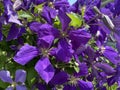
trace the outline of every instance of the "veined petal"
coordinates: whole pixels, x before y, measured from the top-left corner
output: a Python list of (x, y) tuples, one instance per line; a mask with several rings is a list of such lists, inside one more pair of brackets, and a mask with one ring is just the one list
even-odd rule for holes
[(100, 69), (104, 71), (105, 73), (109, 75), (115, 73), (115, 70), (109, 65), (105, 63), (96, 63), (95, 66)]
[(0, 79), (4, 82), (12, 83), (14, 81), (11, 79), (10, 72), (9, 71), (1, 70), (0, 73)]
[(78, 82), (80, 89), (81, 90), (94, 90), (93, 85), (91, 82), (87, 82), (82, 80), (79, 80)]
[(27, 90), (27, 89), (25, 85), (17, 85), (16, 88), (16, 90)]
[(87, 43), (91, 37), (91, 35), (84, 29), (80, 29), (72, 31), (69, 33), (69, 37), (71, 40), (71, 42), (73, 46), (73, 49), (77, 49), (78, 48), (83, 44), (83, 45)]
[(53, 78), (55, 70), (54, 69), (52, 65), (47, 57), (44, 57), (40, 59), (35, 66), (35, 69), (44, 81), (47, 83)]
[(12, 24), (12, 25), (9, 32), (7, 37), (7, 41), (9, 41), (13, 39), (16, 39), (20, 31), (19, 30), (17, 26), (15, 25), (17, 24)]
[(58, 13), (58, 16), (62, 25), (62, 30), (66, 30), (68, 27), (71, 20), (62, 9), (63, 8), (61, 8)]
[(38, 45), (42, 48), (50, 48), (50, 46), (51, 46), (54, 39), (54, 36), (50, 35), (45, 35), (47, 36), (43, 36), (43, 37), (38, 39)]
[(24, 83), (26, 79), (26, 71), (20, 69), (16, 71), (15, 78), (15, 82), (20, 82)]
[(104, 50), (102, 50), (102, 52), (104, 56), (105, 57), (111, 62), (114, 64), (116, 64), (120, 62), (120, 58), (118, 54), (112, 47), (106, 46)]
[(28, 45), (30, 44), (25, 44), (25, 45), (20, 48), (20, 49), (14, 57), (14, 59), (13, 57), (14, 61), (22, 65), (24, 65), (30, 61), (39, 54), (38, 49), (36, 47), (32, 46)]
[(40, 26), (43, 25), (39, 22), (32, 22), (29, 24), (29, 28), (33, 31), (37, 33), (40, 29)]
[(62, 39), (59, 41), (58, 48), (56, 49), (56, 53), (55, 57), (56, 57), (58, 61), (67, 62), (69, 62), (71, 59), (74, 51), (72, 50), (72, 46), (66, 41), (68, 40)]

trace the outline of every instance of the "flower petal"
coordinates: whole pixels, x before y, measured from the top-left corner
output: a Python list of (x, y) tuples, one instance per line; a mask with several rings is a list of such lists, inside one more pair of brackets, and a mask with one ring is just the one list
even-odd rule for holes
[(105, 73), (109, 75), (115, 73), (115, 71), (111, 66), (106, 63), (96, 63), (95, 66), (100, 69), (104, 71)]
[(20, 69), (16, 71), (15, 78), (15, 82), (20, 82), (24, 83), (26, 79), (26, 71)]
[(54, 69), (52, 65), (47, 57), (44, 57), (40, 59), (35, 66), (35, 69), (44, 81), (47, 83), (53, 78), (55, 70)]
[(30, 61), (31, 60), (38, 55), (38, 49), (36, 47), (32, 46), (28, 45), (30, 44), (25, 44), (25, 45), (20, 48), (20, 49), (14, 57), (14, 61), (22, 65), (24, 65)]
[(67, 29), (69, 24), (71, 20), (62, 9), (63, 8), (61, 8), (58, 13), (58, 16), (62, 25), (62, 30), (66, 30)]
[(14, 90), (14, 87), (10, 86), (11, 87), (8, 87), (4, 90)]
[(13, 82), (11, 78), (10, 73), (9, 71), (1, 70), (0, 73), (0, 79), (4, 82), (12, 83)]
[(27, 90), (27, 89), (25, 85), (17, 85), (16, 88), (16, 90)]
[(56, 73), (50, 82), (50, 84), (57, 85), (55, 84), (59, 84), (59, 85), (64, 83), (68, 81), (68, 74), (66, 72), (62, 71), (57, 73)]
[(72, 46), (66, 42), (68, 41), (64, 39), (62, 39), (59, 41), (58, 48), (56, 50), (56, 55), (55, 56), (59, 62), (60, 61), (65, 62), (69, 62), (71, 60), (73, 52), (75, 51), (72, 50)]
[(78, 82), (80, 89), (81, 90), (94, 90), (93, 85), (91, 82), (87, 82), (82, 80), (79, 80)]
[(71, 40), (72, 46), (73, 44), (73, 49), (77, 49), (78, 48), (83, 44), (83, 45), (87, 43), (91, 37), (92, 36), (88, 33), (87, 32), (85, 29), (77, 29), (79, 30), (74, 30), (69, 33), (69, 37)]

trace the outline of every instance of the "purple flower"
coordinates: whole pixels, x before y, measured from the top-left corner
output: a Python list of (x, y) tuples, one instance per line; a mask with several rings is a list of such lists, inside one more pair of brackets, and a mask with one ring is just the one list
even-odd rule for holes
[(20, 21), (19, 22), (18, 17), (16, 13), (13, 9), (13, 2), (12, 4), (11, 0), (4, 0), (4, 6), (5, 8), (4, 13), (6, 17), (6, 20), (8, 20), (8, 22), (17, 23), (15, 24), (22, 25)]
[[(117, 52), (111, 47), (107, 46), (105, 47), (101, 47), (101, 52), (105, 58), (106, 57), (111, 63), (112, 61), (112, 63), (117, 65), (120, 61), (120, 56), (119, 58), (118, 52)], [(112, 56), (112, 57), (111, 58), (111, 56)]]
[(12, 85), (8, 87), (7, 86), (6, 90), (14, 90), (15, 87), (16, 89), (17, 90), (27, 90), (27, 89), (24, 83), (26, 79), (26, 72), (23, 70), (20, 69), (16, 71), (15, 76), (15, 80), (13, 81), (10, 75), (10, 72), (5, 70), (1, 70), (0, 73), (0, 79), (4, 82), (10, 83)]
[(14, 62), (15, 61), (20, 64), (23, 65), (27, 64), (27, 63), (33, 59), (35, 57), (39, 55), (43, 55), (42, 56), (36, 64), (35, 67), (35, 69), (44, 81), (47, 83), (53, 78), (55, 70), (54, 69), (51, 63), (50, 62), (48, 56), (49, 58), (49, 50), (46, 48), (42, 48), (44, 47), (40, 48), (40, 50), (39, 52), (39, 48), (35, 47), (36, 46), (31, 46), (27, 44), (25, 44), (25, 45), (21, 47), (21, 48), (17, 53), (14, 58)]

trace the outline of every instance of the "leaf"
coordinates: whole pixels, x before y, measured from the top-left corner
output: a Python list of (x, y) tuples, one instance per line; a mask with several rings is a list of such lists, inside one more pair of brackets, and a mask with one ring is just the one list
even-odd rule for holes
[(81, 16), (77, 14), (73, 13), (68, 13), (70, 14), (67, 14), (70, 18), (71, 19), (70, 26), (73, 26), (77, 28), (81, 26), (83, 21), (82, 20)]
[(77, 66), (74, 66), (74, 70), (78, 73), (80, 70), (81, 69)]
[(23, 18), (27, 18), (28, 20), (33, 19), (33, 17), (31, 13), (23, 11), (24, 10), (20, 10), (18, 13), (18, 16), (21, 20)]

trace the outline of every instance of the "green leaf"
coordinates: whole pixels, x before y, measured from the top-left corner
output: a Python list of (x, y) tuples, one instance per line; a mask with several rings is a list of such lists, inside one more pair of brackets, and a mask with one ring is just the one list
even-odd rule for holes
[(23, 18), (27, 18), (28, 20), (33, 19), (33, 15), (31, 13), (23, 11), (24, 10), (20, 10), (18, 13), (18, 16), (21, 20)]
[(83, 21), (80, 15), (74, 13), (70, 13), (68, 14), (67, 14), (70, 18), (71, 19), (70, 26), (73, 26), (77, 28), (81, 26)]
[(78, 73), (80, 70), (81, 69), (77, 66), (74, 66), (74, 70)]

